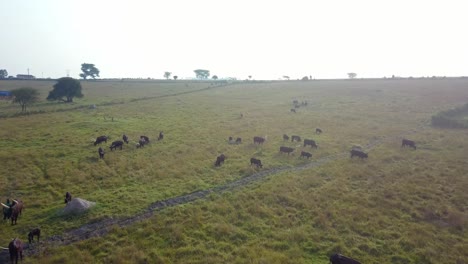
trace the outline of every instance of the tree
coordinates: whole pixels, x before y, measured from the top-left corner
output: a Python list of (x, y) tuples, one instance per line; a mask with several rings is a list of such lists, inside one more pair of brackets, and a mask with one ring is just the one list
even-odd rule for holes
[(164, 77), (168, 80), (170, 77), (172, 73), (170, 72), (165, 72), (164, 75)]
[(210, 75), (210, 74), (209, 70), (199, 69), (193, 71), (196, 73), (196, 77), (200, 79), (207, 79)]
[(288, 76), (283, 76), (283, 78), (289, 80), (291, 78)]
[(308, 76), (305, 76), (300, 80), (304, 81), (308, 81), (309, 79), (309, 77)]
[(348, 77), (351, 79), (352, 79), (356, 78), (357, 74), (355, 73), (348, 73)]
[(0, 79), (3, 79), (7, 78), (8, 74), (7, 70), (5, 69), (0, 69)]
[(21, 105), (22, 109), (22, 112), (26, 111), (27, 105), (31, 104), (37, 101), (38, 101), (39, 95), (39, 94), (38, 90), (28, 87), (22, 87), (24, 88), (19, 88), (11, 91), (11, 93), (14, 99), (13, 98), (13, 103), (17, 103)]
[(94, 64), (83, 63), (81, 66), (81, 71), (84, 72), (78, 75), (84, 79), (85, 79), (89, 76), (95, 79), (96, 76), (99, 77), (99, 73), (100, 73), (99, 69), (96, 68)]
[(213, 80), (217, 80), (218, 79), (217, 75), (213, 75), (212, 78)]
[(172, 79), (177, 80), (178, 78), (178, 76), (176, 75), (172, 77), (174, 78)]
[(252, 77), (250, 74), (248, 77), (251, 81)]
[[(55, 88), (51, 91), (49, 93), (47, 100), (60, 100), (66, 102), (73, 102), (73, 98), (75, 97), (79, 98), (83, 97), (81, 84), (79, 81), (70, 77), (63, 77), (57, 80), (59, 81), (52, 87)], [(65, 97), (67, 99), (62, 99)]]

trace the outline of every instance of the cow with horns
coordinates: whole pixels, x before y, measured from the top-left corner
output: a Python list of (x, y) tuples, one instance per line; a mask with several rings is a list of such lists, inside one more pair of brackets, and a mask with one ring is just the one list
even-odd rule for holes
[(16, 225), (18, 217), (22, 214), (22, 211), (24, 206), (22, 201), (20, 200), (18, 200), (12, 199), (13, 203), (9, 206), (2, 203), (0, 204), (6, 209), (6, 216), (5, 213), (5, 209), (4, 212), (4, 219), (11, 219), (11, 223), (12, 225)]
[(23, 244), (21, 240), (17, 238), (15, 238), (9, 243), (8, 248), (0, 247), (5, 250), (9, 250), (10, 259), (11, 263), (18, 263), (18, 258), (20, 258), (22, 262), (23, 258)]

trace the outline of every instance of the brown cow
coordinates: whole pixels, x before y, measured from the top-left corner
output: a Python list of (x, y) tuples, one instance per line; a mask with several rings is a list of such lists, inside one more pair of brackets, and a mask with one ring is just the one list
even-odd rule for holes
[(30, 244), (34, 241), (34, 236), (37, 236), (37, 239), (39, 243), (41, 231), (39, 228), (36, 228), (32, 230), (28, 233), (28, 240)]
[(242, 139), (239, 137), (237, 138), (236, 139), (235, 143), (237, 144), (241, 144), (242, 143)]
[(289, 140), (289, 136), (285, 134), (283, 134), (283, 140)]
[(227, 157), (223, 154), (219, 155), (221, 156), (218, 156), (215, 162), (215, 166), (221, 166), (222, 162), (223, 164), (224, 162)]
[(13, 198), (13, 203), (11, 206), (12, 211), (11, 212), (11, 224), (16, 226), (18, 217), (22, 214), (22, 212), (24, 205), (22, 201), (20, 200), (14, 200)]
[(319, 128), (316, 128), (316, 134), (321, 134), (322, 132), (323, 131)]
[(8, 247), (10, 256), (10, 259), (11, 263), (18, 263), (18, 258), (19, 256), (22, 262), (23, 259), (23, 244), (20, 239), (16, 238), (10, 242)]
[(403, 138), (401, 147), (407, 147), (405, 146), (411, 147), (415, 149), (416, 149), (416, 146), (414, 141), (406, 139), (404, 139)]

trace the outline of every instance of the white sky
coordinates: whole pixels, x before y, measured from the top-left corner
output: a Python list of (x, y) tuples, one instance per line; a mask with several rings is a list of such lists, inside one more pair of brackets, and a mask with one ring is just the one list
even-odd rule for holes
[(356, 72), (359, 77), (408, 76), (468, 76), (468, 0), (421, 1), (417, 0), (283, 0), (167, 0), (163, 1), (137, 0), (0, 0), (0, 18), (2, 29), (0, 36), (0, 69), (7, 69), (10, 75), (27, 73), (27, 69), (37, 77), (63, 77), (70, 71), (70, 76), (78, 78), (81, 63), (93, 63), (100, 69), (102, 78), (138, 77), (162, 78), (165, 70), (181, 77), (195, 77), (193, 70), (200, 68), (210, 70), (211, 75), (244, 79), (250, 74), (255, 79), (277, 79), (285, 75), (297, 78), (311, 75), (316, 78), (346, 78), (348, 72)]

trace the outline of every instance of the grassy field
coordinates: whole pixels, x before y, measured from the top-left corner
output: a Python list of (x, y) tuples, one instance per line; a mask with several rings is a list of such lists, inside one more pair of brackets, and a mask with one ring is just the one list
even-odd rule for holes
[[(41, 254), (25, 258), (25, 263), (328, 263), (329, 254), (340, 252), (366, 263), (468, 263), (468, 131), (431, 128), (431, 115), (464, 104), (468, 101), (468, 79), (414, 79), (410, 80), (360, 80), (264, 82), (240, 82), (221, 86), (203, 82), (110, 81), (82, 82), (84, 97), (71, 104), (42, 101), (30, 108), (31, 115), (17, 115), (21, 107), (0, 100), (0, 200), (15, 197), (24, 200), (26, 208), (16, 227), (6, 223), (0, 225), (0, 246), (6, 246), (10, 239), (17, 236), (26, 241), (29, 229), (40, 226), (45, 238), (85, 224), (110, 218), (128, 217), (144, 210), (153, 202), (230, 183), (263, 170), (299, 166), (312, 161), (298, 158), (301, 150), (312, 152), (314, 160), (349, 151), (352, 145), (380, 144), (369, 150), (369, 160), (351, 159), (347, 156), (310, 169), (272, 174), (264, 180), (223, 193), (212, 194), (208, 198), (156, 212), (153, 217), (125, 228), (116, 227), (107, 235), (64, 246), (44, 243), (36, 246)], [(84, 215), (72, 217), (60, 216), (66, 190), (83, 199), (97, 202), (97, 206)], [(109, 135), (112, 140), (120, 139), (124, 132), (132, 141), (124, 149), (111, 152), (107, 142), (105, 160), (100, 160), (92, 140), (101, 135)], [(38, 88), (44, 99), (54, 83), (46, 81), (0, 81), (0, 91), (24, 86)], [(312, 150), (282, 139), (283, 133), (316, 140), (320, 148)], [(148, 135), (153, 143), (137, 150), (134, 145), (140, 135)], [(400, 148), (402, 136), (416, 141), (418, 150)], [(294, 113), (290, 112), (293, 99), (309, 102)], [(223, 152), (228, 158), (220, 168), (213, 166), (216, 157)], [(251, 157), (260, 158), (264, 166), (262, 170), (249, 165)], [(290, 156), (278, 152), (280, 146), (295, 147), (296, 151)], [(263, 146), (253, 145), (253, 136), (263, 136), (268, 138)], [(243, 138), (241, 145), (228, 144), (228, 136)], [(156, 141), (159, 131), (164, 131), (164, 141)], [(314, 134), (317, 126), (325, 132), (320, 135)]]

